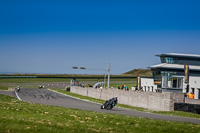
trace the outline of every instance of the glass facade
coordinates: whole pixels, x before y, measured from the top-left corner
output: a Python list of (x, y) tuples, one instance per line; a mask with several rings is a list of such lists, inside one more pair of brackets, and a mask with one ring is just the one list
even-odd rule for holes
[(158, 78), (154, 80), (159, 81), (159, 84), (157, 84), (159, 88), (168, 88), (181, 89), (183, 86), (183, 78), (185, 77), (181, 77), (177, 76), (178, 77), (174, 76), (162, 76), (162, 75), (161, 73), (161, 78), (158, 79)]
[(154, 69), (153, 71), (152, 69), (154, 79), (160, 81), (163, 79), (161, 78), (165, 76), (166, 77), (171, 77), (175, 75), (178, 75), (176, 76), (180, 75), (184, 75), (184, 71), (169, 70), (166, 70), (162, 69), (164, 70), (158, 69)]
[(161, 57), (161, 63), (175, 64), (179, 63), (178, 62), (178, 58), (170, 57)]
[(153, 71), (152, 69), (154, 81), (157, 81), (158, 82), (157, 86), (159, 87), (157, 88), (182, 88), (183, 84), (183, 77), (179, 77), (184, 75), (184, 71), (173, 70), (159, 69), (154, 69)]
[(195, 65), (200, 66), (200, 59), (198, 58), (194, 58), (180, 57), (173, 57), (165, 56), (161, 56), (160, 59), (161, 59), (161, 63), (176, 64), (183, 64), (187, 63), (189, 65)]

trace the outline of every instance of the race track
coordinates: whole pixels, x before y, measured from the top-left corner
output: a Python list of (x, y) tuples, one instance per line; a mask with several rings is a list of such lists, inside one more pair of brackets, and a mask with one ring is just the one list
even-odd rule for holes
[[(58, 106), (77, 109), (93, 111), (97, 112), (112, 113), (125, 115), (130, 116), (142, 117), (146, 118), (164, 120), (173, 121), (188, 122), (200, 124), (200, 120), (196, 119), (180, 117), (163, 115), (150, 113), (143, 112), (130, 110), (121, 108), (115, 107), (111, 110), (105, 110), (100, 109), (100, 104), (78, 99), (73, 97), (62, 94), (52, 91), (45, 89), (21, 89), (20, 92), (17, 92), (16, 95), (18, 95), (21, 100), (33, 103), (36, 103), (48, 105)], [(12, 92), (11, 96), (14, 95)], [(1, 92), (0, 92), (1, 95), (3, 93)]]

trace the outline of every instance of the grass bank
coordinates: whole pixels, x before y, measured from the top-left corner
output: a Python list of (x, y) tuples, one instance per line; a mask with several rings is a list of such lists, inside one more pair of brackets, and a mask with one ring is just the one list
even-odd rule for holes
[[(6, 84), (13, 83), (49, 83), (60, 82), (64, 82), (68, 83), (72, 80), (68, 78), (8, 78), (6, 79), (0, 79), (0, 83), (8, 83)], [(136, 79), (111, 79), (110, 82), (110, 87), (118, 88), (117, 87), (119, 84), (120, 88), (122, 84), (125, 84), (130, 90), (131, 88), (131, 87), (136, 85)], [(100, 82), (104, 82), (104, 80), (102, 79), (99, 80), (95, 79), (76, 79), (81, 82), (79, 83), (89, 82), (93, 82), (92, 86), (93, 85), (95, 84), (93, 83)], [(85, 84), (85, 86), (88, 86), (88, 84)], [(127, 82), (129, 83), (126, 83)]]
[(70, 82), (70, 79), (64, 78), (9, 78), (5, 79), (0, 79), (0, 83), (39, 83), (54, 82)]
[(0, 86), (0, 90), (8, 90), (8, 87), (6, 86)]
[(15, 98), (13, 98), (6, 96), (0, 95), (0, 105), (1, 103), (0, 110), (1, 110), (0, 117), (0, 132), (8, 132), (23, 133), (27, 132), (32, 133), (38, 132), (47, 133), (51, 132), (64, 133), (90, 132), (111, 133), (113, 132), (118, 133), (145, 133), (143, 132), (154, 133), (168, 132), (185, 133), (189, 132), (191, 133), (195, 133), (199, 132), (200, 125), (188, 123), (176, 122), (156, 120), (143, 118), (132, 117), (114, 114), (97, 113), (90, 111), (85, 111), (74, 109), (60, 107), (35, 104), (19, 101)]

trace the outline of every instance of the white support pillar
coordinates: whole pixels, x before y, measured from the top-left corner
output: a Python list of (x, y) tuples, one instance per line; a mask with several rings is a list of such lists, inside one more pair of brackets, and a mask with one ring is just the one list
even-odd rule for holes
[(108, 81), (107, 88), (109, 88), (110, 76), (110, 70), (111, 64), (109, 62), (108, 74)]

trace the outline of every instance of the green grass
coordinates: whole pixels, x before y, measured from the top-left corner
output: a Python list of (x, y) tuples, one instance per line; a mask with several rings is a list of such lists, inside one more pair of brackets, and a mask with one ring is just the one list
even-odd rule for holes
[[(108, 88), (112, 87), (117, 88), (119, 84), (120, 89), (122, 85), (123, 84), (116, 83), (112, 83), (108, 86), (111, 86)], [(136, 83), (122, 83), (129, 88), (130, 91), (132, 86), (136, 86)]]
[[(8, 90), (8, 88), (13, 88), (13, 89), (17, 87), (16, 85), (10, 85), (8, 86), (0, 86), (0, 90)], [(20, 88), (39, 88), (39, 86), (37, 85), (20, 85)]]
[[(12, 83), (46, 83), (50, 82), (48, 83), (59, 82), (64, 82), (69, 83), (71, 79), (65, 78), (9, 78), (5, 79), (0, 79), (0, 83), (9, 83), (7, 84)], [(125, 84), (130, 90), (131, 88), (131, 87), (136, 85), (135, 79), (111, 79), (110, 81), (110, 85), (108, 86), (112, 87), (117, 88), (118, 84), (121, 88), (122, 84)], [(103, 78), (98, 81), (96, 80), (98, 79), (76, 79), (80, 81), (80, 83), (83, 83), (87, 81), (99, 82), (104, 82)], [(133, 83), (122, 83), (121, 82), (125, 81), (123, 82), (129, 81)], [(88, 87), (88, 84), (85, 84), (86, 87)], [(39, 87), (37, 86), (33, 86), (32, 84), (32, 87)], [(116, 83), (118, 80), (120, 83)], [(27, 84), (26, 87), (29, 87), (30, 88)], [(115, 82), (115, 83), (112, 83), (112, 81)], [(8, 86), (11, 87), (13, 86)], [(94, 85), (93, 83), (92, 85)], [(15, 87), (14, 85), (13, 87)], [(22, 85), (21, 87), (23, 87)], [(106, 85), (107, 87), (107, 84)]]
[[(193, 118), (200, 119), (200, 115), (198, 114), (191, 113), (179, 111), (157, 111), (149, 110), (144, 108), (136, 107), (131, 106), (122, 104), (118, 104), (115, 106), (125, 108), (138, 111), (153, 113), (168, 115), (173, 116), (177, 116), (184, 117)], [(68, 91), (62, 89), (52, 88), (51, 89), (61, 93), (69, 95), (75, 97), (82, 99), (88, 100), (91, 101), (98, 103), (104, 104), (103, 103), (106, 101), (104, 100), (98, 99), (86, 96), (83, 96), (78, 94), (72, 93)]]
[(6, 86), (0, 86), (0, 90), (8, 90), (8, 87)]
[(0, 83), (38, 83), (53, 82), (70, 82), (71, 79), (63, 78), (15, 78), (11, 79), (13, 78), (9, 78), (7, 79), (0, 79)]
[(176, 122), (156, 120), (136, 117), (132, 117), (114, 114), (97, 113), (90, 111), (84, 111), (80, 110), (61, 107), (42, 105), (23, 102), (11, 97), (0, 95), (0, 111), (1, 109), (0, 118), (0, 132), (31, 133), (39, 132), (46, 133), (54, 132), (61, 133), (66, 133), (89, 132), (93, 133), (97, 132), (104, 133), (161, 133), (165, 132), (176, 133), (199, 133), (200, 125), (188, 123)]
[[(132, 86), (136, 86), (136, 79), (111, 79), (110, 82), (109, 87), (111, 87), (118, 88), (116, 87), (120, 86), (120, 89), (123, 84), (129, 88), (130, 90)], [(78, 80), (82, 83), (84, 83), (86, 81), (101, 82), (105, 82), (103, 81), (105, 80), (101, 79), (97, 81), (97, 79), (76, 79)], [(86, 87), (88, 87), (88, 84), (83, 85)], [(127, 81), (130, 82), (132, 83), (126, 83)], [(106, 88), (107, 86), (107, 80), (106, 82)], [(91, 84), (92, 86), (95, 84)], [(102, 86), (104, 86), (103, 84)]]
[[(132, 86), (136, 86), (136, 83), (124, 83), (126, 84), (122, 83), (111, 83), (109, 86), (109, 88), (114, 87), (116, 89), (117, 89), (119, 85), (120, 89), (122, 85), (123, 84), (129, 88), (129, 90), (130, 90)], [(88, 84), (84, 84), (85, 87), (88, 87)], [(106, 89), (107, 85), (107, 83), (105, 86)], [(91, 84), (92, 86), (95, 84)], [(101, 86), (104, 87), (104, 85)]]
[[(0, 79), (0, 83), (37, 83), (52, 82), (69, 82), (72, 80), (68, 78), (7, 78), (5, 79)], [(104, 79), (99, 79), (101, 80), (95, 79), (77, 79), (78, 81), (83, 82), (89, 81), (98, 82), (104, 82)], [(137, 80), (135, 79), (110, 79), (111, 83), (113, 81), (133, 81), (133, 82)]]

